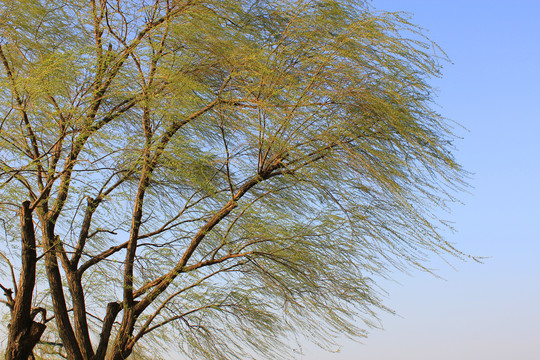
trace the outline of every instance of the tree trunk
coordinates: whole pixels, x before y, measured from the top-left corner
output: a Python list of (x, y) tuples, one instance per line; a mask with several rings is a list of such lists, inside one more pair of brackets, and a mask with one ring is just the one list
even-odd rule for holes
[(5, 357), (6, 360), (26, 360), (32, 356), (34, 348), (39, 341), (46, 327), (44, 324), (33, 321), (35, 315), (32, 311), (32, 296), (35, 284), (36, 262), (36, 250), (35, 231), (32, 219), (32, 214), (29, 208), (30, 202), (24, 201), (20, 210), (21, 226), (21, 239), (22, 247), (21, 258), (22, 264), (19, 282), (11, 314), (11, 322), (9, 326), (8, 342)]
[(110, 302), (107, 306), (106, 314), (104, 320), (101, 334), (99, 344), (93, 359), (91, 360), (104, 360), (106, 355), (110, 337), (112, 328), (115, 320), (118, 314), (122, 308), (120, 304), (116, 302)]
[(47, 274), (58, 332), (69, 360), (85, 360), (82, 355), (80, 348), (69, 317), (64, 294), (62, 279), (58, 265), (56, 241), (58, 241), (54, 234), (54, 225), (48, 217), (44, 216), (41, 219), (44, 230), (43, 242), (45, 247), (45, 266)]
[(124, 309), (124, 316), (116, 338), (114, 342), (111, 350), (107, 357), (107, 360), (123, 360), (128, 358), (131, 354), (133, 350), (133, 344), (129, 341), (131, 340), (137, 316), (133, 311), (133, 307), (129, 309)]
[(66, 274), (67, 276), (73, 303), (74, 323), (75, 334), (80, 348), (82, 357), (87, 360), (95, 358), (90, 338), (86, 314), (86, 307), (83, 290), (81, 282), (81, 274), (75, 271), (68, 269)]

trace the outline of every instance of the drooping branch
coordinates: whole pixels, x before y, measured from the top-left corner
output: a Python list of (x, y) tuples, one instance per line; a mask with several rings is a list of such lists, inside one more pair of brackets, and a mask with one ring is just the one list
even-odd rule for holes
[[(157, 329), (174, 321), (176, 321), (196, 312), (211, 308), (216, 308), (220, 306), (216, 304), (208, 304), (210, 305), (205, 305), (178, 315), (174, 316), (163, 321), (159, 323), (147, 328), (138, 335), (134, 340), (138, 340), (143, 336)], [(136, 343), (133, 340), (132, 344)]]
[[(190, 285), (183, 288), (175, 292), (167, 297), (154, 312), (145, 322), (141, 327), (138, 332), (131, 341), (131, 346), (134, 346), (137, 341), (143, 336), (148, 333), (160, 326), (150, 328), (151, 324), (155, 319), (167, 305), (171, 301), (178, 296), (183, 293), (198, 286), (207, 280), (221, 273), (230, 271), (245, 264), (248, 261), (241, 261), (234, 264), (224, 268), (219, 269), (203, 277)], [(237, 258), (248, 254), (243, 254), (240, 256), (234, 256), (227, 258)], [(197, 269), (194, 266), (191, 270)], [(224, 262), (227, 259), (223, 259)]]

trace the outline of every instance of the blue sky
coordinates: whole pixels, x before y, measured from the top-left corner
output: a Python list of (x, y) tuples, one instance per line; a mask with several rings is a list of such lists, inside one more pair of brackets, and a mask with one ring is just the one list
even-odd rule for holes
[(447, 237), (460, 249), (471, 254), (489, 257), (483, 263), (452, 261), (453, 268), (437, 259), (431, 264), (445, 280), (437, 279), (427, 274), (415, 273), (411, 276), (396, 274), (397, 283), (385, 282), (381, 284), (389, 293), (386, 303), (397, 312), (397, 316), (385, 315), (381, 317), (384, 330), (372, 330), (369, 338), (361, 344), (344, 341), (339, 353), (326, 353), (308, 346), (301, 360), (395, 360), (506, 360), (510, 359), (537, 360), (540, 352), (540, 75), (540, 1), (531, 0), (495, 1), (471, 0), (373, 0), (372, 4), (376, 9), (411, 12), (413, 22), (427, 29), (428, 36), (442, 47), (454, 64), (445, 65), (442, 78), (432, 82), (439, 90), (438, 103), (442, 114), (466, 127), (468, 131), (458, 129), (457, 133), (464, 138), (457, 143), (457, 158), (472, 174), (470, 194), (462, 194), (463, 205), (457, 206), (446, 217), (454, 221), (457, 232)]

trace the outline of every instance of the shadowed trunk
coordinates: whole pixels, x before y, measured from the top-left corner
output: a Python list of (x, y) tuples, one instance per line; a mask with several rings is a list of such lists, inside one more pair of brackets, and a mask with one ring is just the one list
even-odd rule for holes
[[(5, 360), (26, 360), (32, 356), (33, 350), (36, 345), (39, 341), (46, 327), (44, 324), (34, 321), (34, 316), (40, 311), (32, 311), (32, 296), (35, 284), (36, 260), (36, 249), (35, 234), (31, 211), (29, 208), (30, 202), (24, 201), (20, 210), (22, 247), (21, 257), (22, 265), (20, 279), (11, 313), (11, 322), (9, 327), (9, 331), (7, 349), (5, 355)], [(45, 321), (45, 315), (42, 320)]]

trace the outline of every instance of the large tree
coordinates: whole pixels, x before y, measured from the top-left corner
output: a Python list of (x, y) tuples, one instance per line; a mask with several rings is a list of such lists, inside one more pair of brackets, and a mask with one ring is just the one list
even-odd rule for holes
[(299, 333), (325, 346), (339, 336), (362, 337), (382, 306), (373, 276), (388, 276), (390, 269), (423, 268), (428, 254), (462, 255), (440, 236), (439, 221), (432, 210), (448, 202), (462, 185), (463, 171), (451, 154), (453, 137), (445, 121), (434, 110), (430, 77), (439, 75), (441, 52), (401, 15), (374, 11), (357, 1), (175, 0), (2, 0), (0, 12), (0, 152), (1, 284), (10, 313), (6, 359), (28, 359), (41, 352), (76, 360), (124, 359), (139, 353), (162, 355), (169, 349), (185, 352), (190, 359), (291, 358), (292, 334)]

